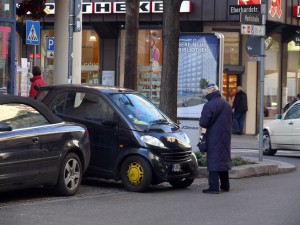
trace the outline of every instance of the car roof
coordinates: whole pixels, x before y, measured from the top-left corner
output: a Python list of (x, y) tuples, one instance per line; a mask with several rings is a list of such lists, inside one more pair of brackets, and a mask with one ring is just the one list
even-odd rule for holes
[(34, 108), (38, 111), (47, 119), (49, 123), (59, 123), (63, 121), (63, 120), (58, 117), (54, 114), (42, 103), (32, 98), (25, 97), (21, 96), (16, 96), (4, 94), (0, 94), (0, 105), (3, 104), (16, 103), (21, 104), (25, 104), (30, 106)]
[(71, 90), (90, 89), (94, 90), (109, 94), (112, 93), (138, 93), (135, 91), (130, 89), (119, 87), (114, 86), (110, 86), (95, 84), (58, 84), (56, 85), (49, 85), (41, 87), (40, 86), (40, 90), (47, 90), (51, 89), (62, 90), (68, 90), (73, 89)]

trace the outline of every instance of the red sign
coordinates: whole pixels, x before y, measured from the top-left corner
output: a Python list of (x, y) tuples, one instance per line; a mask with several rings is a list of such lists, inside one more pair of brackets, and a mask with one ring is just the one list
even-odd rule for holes
[(261, 4), (261, 0), (238, 0), (238, 5), (250, 5)]

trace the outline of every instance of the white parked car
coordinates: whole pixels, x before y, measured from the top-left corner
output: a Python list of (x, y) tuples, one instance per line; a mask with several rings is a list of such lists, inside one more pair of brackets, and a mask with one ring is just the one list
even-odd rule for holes
[(300, 150), (300, 101), (296, 101), (282, 116), (281, 114), (277, 116), (277, 119), (271, 121), (264, 126), (263, 141), (263, 155), (275, 155), (278, 150)]

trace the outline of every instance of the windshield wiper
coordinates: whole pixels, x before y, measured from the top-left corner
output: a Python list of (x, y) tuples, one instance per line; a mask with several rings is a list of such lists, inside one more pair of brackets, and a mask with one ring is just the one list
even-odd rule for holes
[(145, 132), (149, 132), (151, 126), (157, 124), (170, 124), (170, 122), (165, 119), (160, 119), (156, 120), (150, 121), (148, 126), (146, 130), (145, 128)]

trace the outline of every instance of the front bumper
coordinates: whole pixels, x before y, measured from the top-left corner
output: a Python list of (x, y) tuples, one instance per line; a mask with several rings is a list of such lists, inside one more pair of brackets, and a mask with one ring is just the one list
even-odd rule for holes
[(153, 171), (156, 177), (161, 181), (167, 181), (176, 179), (187, 178), (193, 179), (197, 177), (198, 173), (198, 165), (197, 160), (195, 156), (191, 151), (186, 151), (188, 152), (183, 152), (171, 153), (163, 154), (160, 156), (155, 155), (152, 153), (149, 154), (150, 161), (153, 167)]

